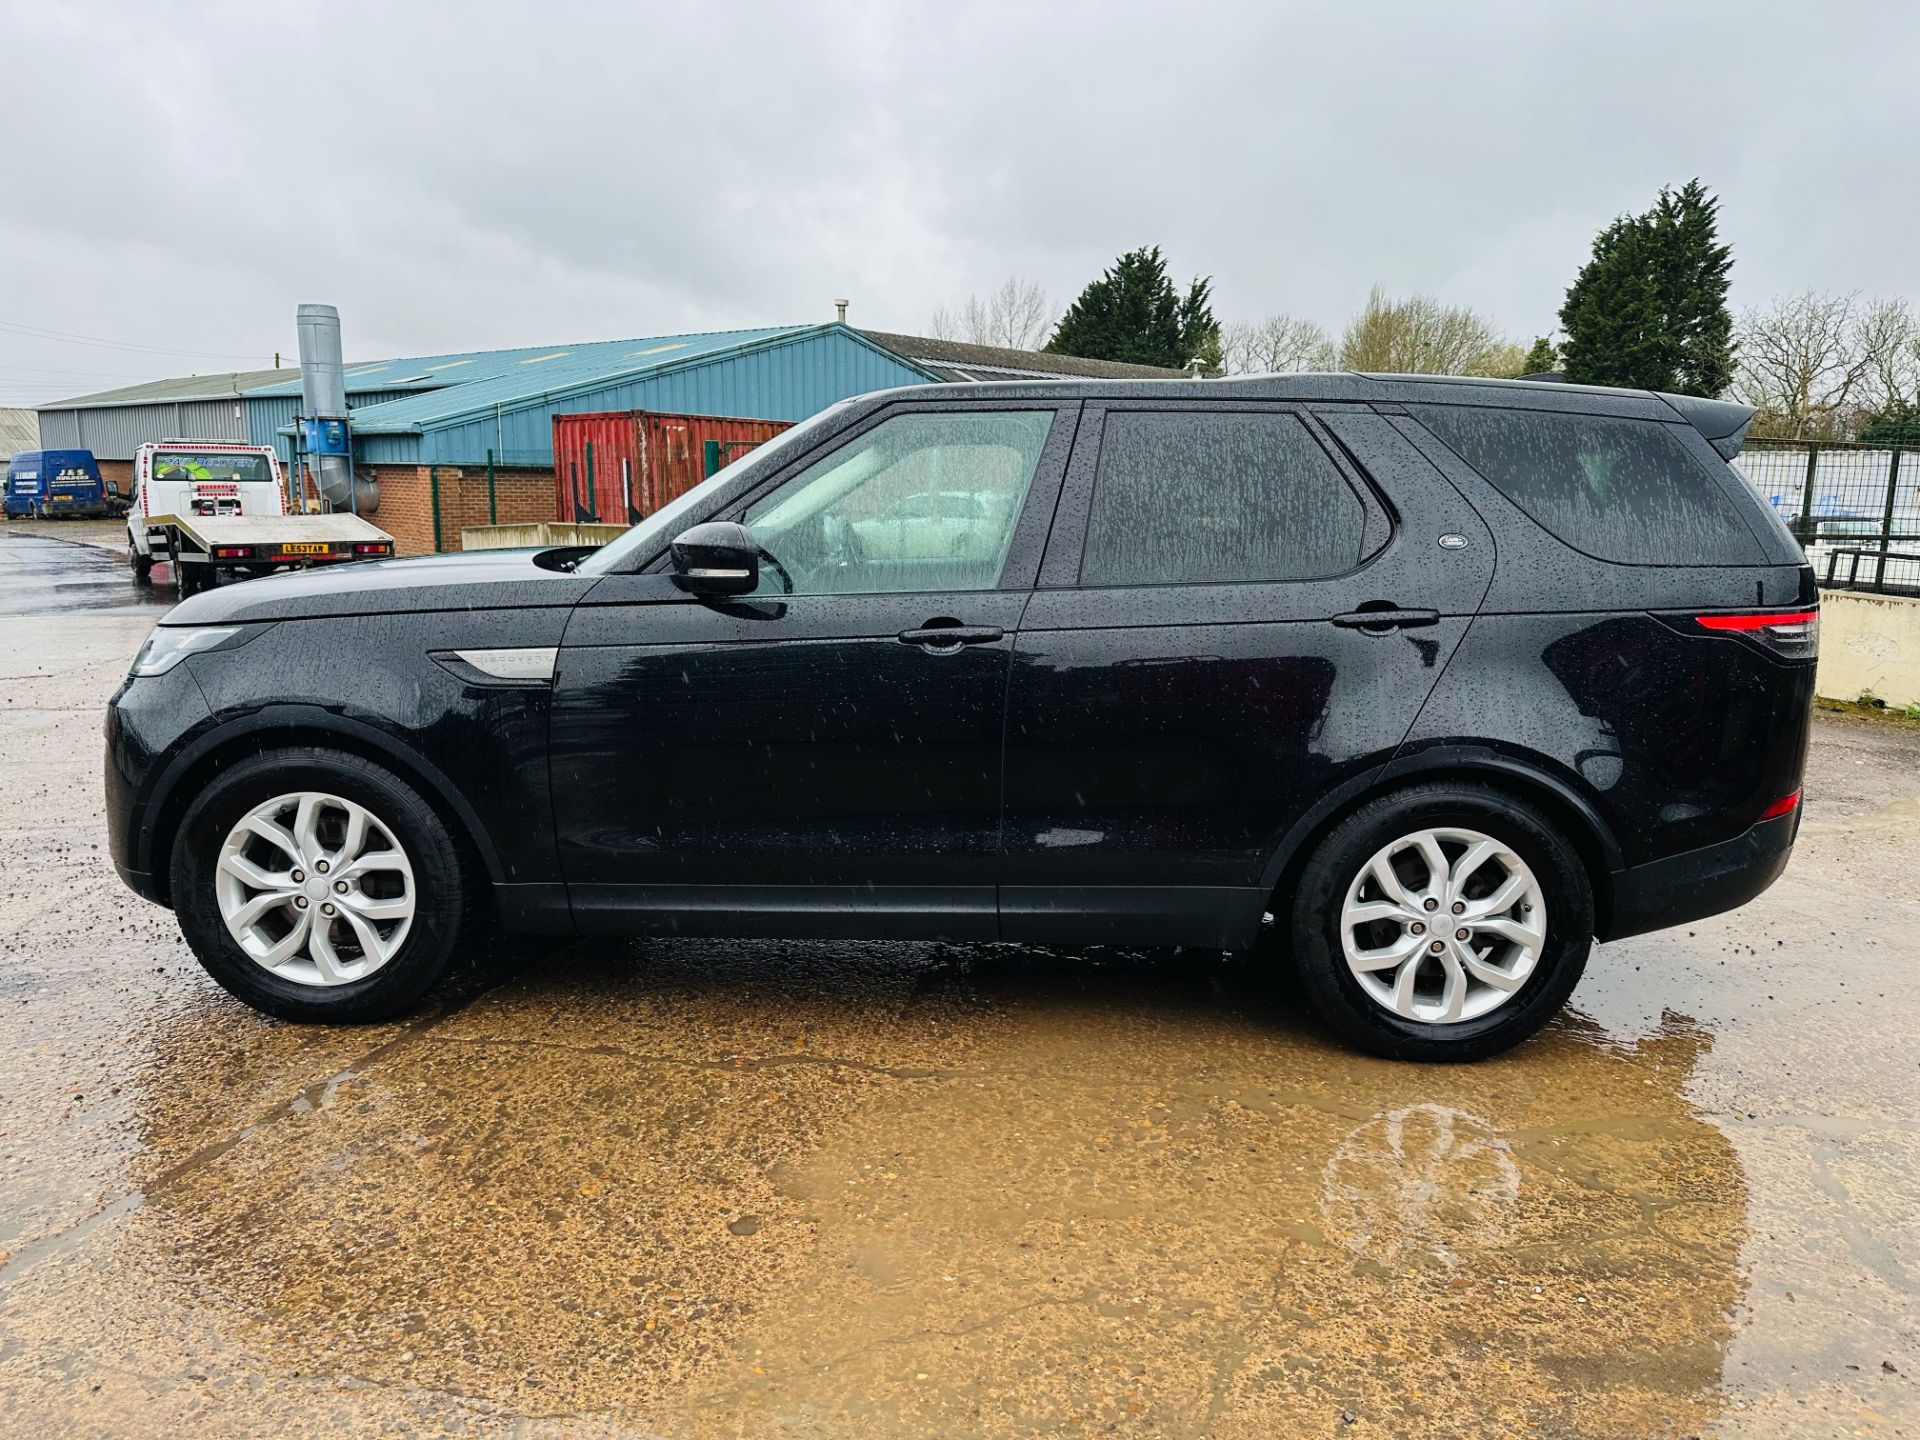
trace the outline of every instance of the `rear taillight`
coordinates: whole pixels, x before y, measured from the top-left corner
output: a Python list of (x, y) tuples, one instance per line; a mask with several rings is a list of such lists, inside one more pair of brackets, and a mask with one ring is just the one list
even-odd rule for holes
[(369, 556), (388, 555), (392, 553), (392, 544), (388, 542), (356, 542), (353, 546), (353, 553), (357, 555)]
[(1710, 632), (1733, 633), (1757, 641), (1782, 658), (1811, 660), (1818, 654), (1819, 611), (1810, 609), (1787, 612), (1746, 612), (1694, 616), (1697, 625)]
[(1801, 791), (1797, 789), (1778, 800), (1766, 808), (1759, 817), (1762, 821), (1774, 819), (1789, 814), (1799, 806), (1801, 799)]

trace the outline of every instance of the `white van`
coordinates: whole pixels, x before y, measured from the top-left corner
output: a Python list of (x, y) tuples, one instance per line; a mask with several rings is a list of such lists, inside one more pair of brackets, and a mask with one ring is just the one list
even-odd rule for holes
[(145, 580), (153, 564), (147, 523), (150, 517), (171, 515), (183, 518), (238, 515), (271, 516), (288, 514), (285, 486), (274, 448), (225, 442), (174, 439), (141, 444), (134, 461), (128, 516), (129, 558), (136, 575)]

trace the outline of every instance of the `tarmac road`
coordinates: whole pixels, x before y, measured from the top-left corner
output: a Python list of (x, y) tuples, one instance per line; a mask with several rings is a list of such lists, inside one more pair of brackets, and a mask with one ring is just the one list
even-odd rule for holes
[(509, 970), (479, 966), (411, 1023), (328, 1031), (261, 1020), (201, 975), (169, 915), (122, 890), (107, 864), (100, 811), (100, 708), (157, 612), (79, 549), (0, 533), (0, 1067), (0, 1432), (8, 1435), (454, 1433), (608, 1436), (1920, 1435), (1920, 898), (1920, 734), (1887, 723), (1819, 717), (1802, 838), (1787, 876), (1741, 913), (1598, 950), (1570, 1011), (1534, 1043), (1478, 1067), (1413, 1067), (1339, 1049), (1246, 970), (1203, 956), (930, 945), (591, 943)]

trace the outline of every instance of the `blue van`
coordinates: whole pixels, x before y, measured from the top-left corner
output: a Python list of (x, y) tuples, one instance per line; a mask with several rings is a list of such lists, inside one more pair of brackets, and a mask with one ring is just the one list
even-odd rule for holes
[(7, 476), (4, 503), (5, 517), (104, 517), (113, 513), (116, 494), (105, 485), (93, 453), (88, 450), (40, 450), (18, 452), (12, 459)]

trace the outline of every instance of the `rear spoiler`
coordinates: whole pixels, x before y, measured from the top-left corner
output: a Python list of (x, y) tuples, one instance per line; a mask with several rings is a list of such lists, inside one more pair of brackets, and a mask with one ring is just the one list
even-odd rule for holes
[(1689, 423), (1723, 459), (1730, 461), (1739, 453), (1756, 410), (1751, 406), (1735, 402), (1656, 392), (1657, 396)]

